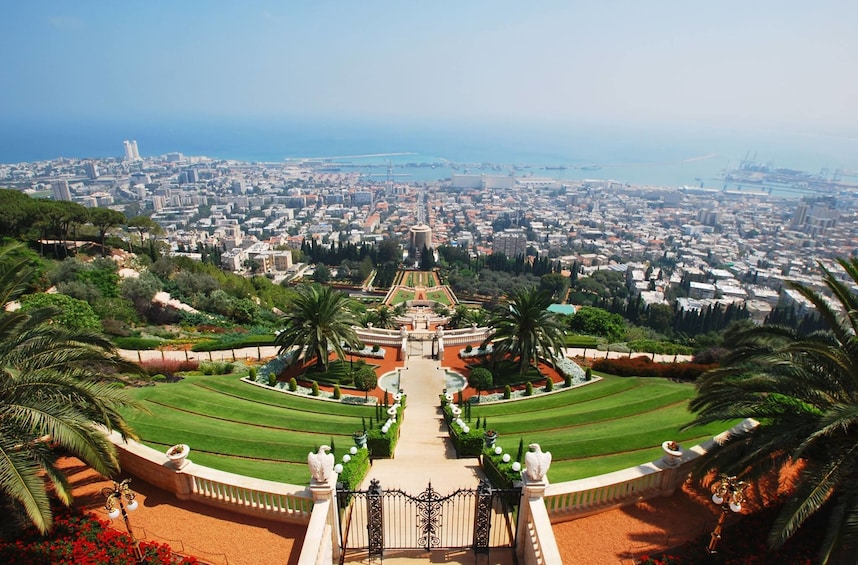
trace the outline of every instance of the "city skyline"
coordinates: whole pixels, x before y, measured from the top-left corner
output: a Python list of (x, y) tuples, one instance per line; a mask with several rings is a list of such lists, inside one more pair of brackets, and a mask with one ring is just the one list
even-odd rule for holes
[(64, 3), (8, 4), (1, 8), (5, 21), (14, 23), (0, 41), (0, 60), (9, 77), (0, 96), (0, 120), (139, 120), (172, 118), (242, 120), (301, 118), (327, 125), (350, 120), (431, 124), (466, 122), (538, 126), (619, 124), (751, 129), (852, 137), (858, 132), (858, 111), (850, 101), (858, 94), (858, 81), (840, 65), (858, 51), (858, 41), (848, 27), (858, 8), (846, 2), (828, 1), (820, 3), (729, 2), (708, 6), (664, 2), (656, 5), (625, 2), (605, 4), (540, 3), (536, 6), (505, 2), (441, 3), (255, 3), (248, 7), (219, 2), (155, 3), (132, 5), (98, 2), (75, 5)]

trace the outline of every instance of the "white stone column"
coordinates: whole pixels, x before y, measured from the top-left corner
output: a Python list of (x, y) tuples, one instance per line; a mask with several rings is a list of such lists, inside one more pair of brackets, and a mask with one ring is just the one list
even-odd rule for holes
[(341, 546), (339, 520), (339, 515), (337, 505), (336, 489), (337, 473), (333, 473), (325, 482), (321, 482), (312, 480), (309, 488), (314, 502), (314, 509), (316, 505), (327, 508), (326, 525), (330, 527), (332, 551), (332, 558), (334, 562), (338, 562), (341, 552)]

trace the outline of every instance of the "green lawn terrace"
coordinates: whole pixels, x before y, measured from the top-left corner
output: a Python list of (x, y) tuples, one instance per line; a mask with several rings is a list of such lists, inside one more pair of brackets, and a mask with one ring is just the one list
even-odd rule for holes
[(437, 274), (433, 271), (415, 271), (401, 270), (397, 274), (393, 284), (383, 301), (386, 305), (393, 307), (403, 303), (410, 307), (432, 307), (434, 302), (448, 307), (456, 305), (458, 301), (452, 291), (445, 285), (441, 285)]

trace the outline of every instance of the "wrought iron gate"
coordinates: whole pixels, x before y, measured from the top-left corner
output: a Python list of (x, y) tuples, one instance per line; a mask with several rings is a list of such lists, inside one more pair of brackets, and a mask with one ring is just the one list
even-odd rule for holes
[(423, 341), (418, 340), (414, 339), (409, 339), (407, 342), (407, 354), (409, 357), (414, 356), (422, 356), (424, 351), (424, 346)]
[(487, 553), (492, 548), (511, 548), (515, 546), (517, 517), (521, 488), (495, 489), (486, 481), (482, 481), (477, 489), (460, 489), (443, 497), (429, 484), (426, 490), (415, 496), (398, 489), (383, 490), (377, 480), (372, 480), (369, 489), (362, 491), (350, 491), (338, 489), (338, 501), (341, 514), (340, 524), (344, 558), (348, 550), (366, 550), (370, 556), (381, 557), (386, 549), (473, 549), (475, 553)]

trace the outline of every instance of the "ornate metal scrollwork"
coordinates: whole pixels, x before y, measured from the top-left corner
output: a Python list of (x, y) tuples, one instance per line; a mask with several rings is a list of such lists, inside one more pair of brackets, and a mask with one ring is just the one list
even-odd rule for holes
[(417, 503), (417, 525), (419, 533), (418, 540), (418, 544), (428, 550), (441, 546), (440, 532), (441, 524), (441, 504), (438, 494), (429, 483), (428, 488), (416, 497)]
[(488, 553), (490, 542), (491, 514), (493, 503), (493, 495), (491, 486), (489, 482), (482, 479), (477, 489), (476, 508), (474, 526), (474, 553)]
[(384, 527), (383, 504), (383, 497), (380, 482), (376, 479), (372, 479), (367, 494), (367, 518), (368, 552), (369, 556), (382, 556), (384, 548)]

